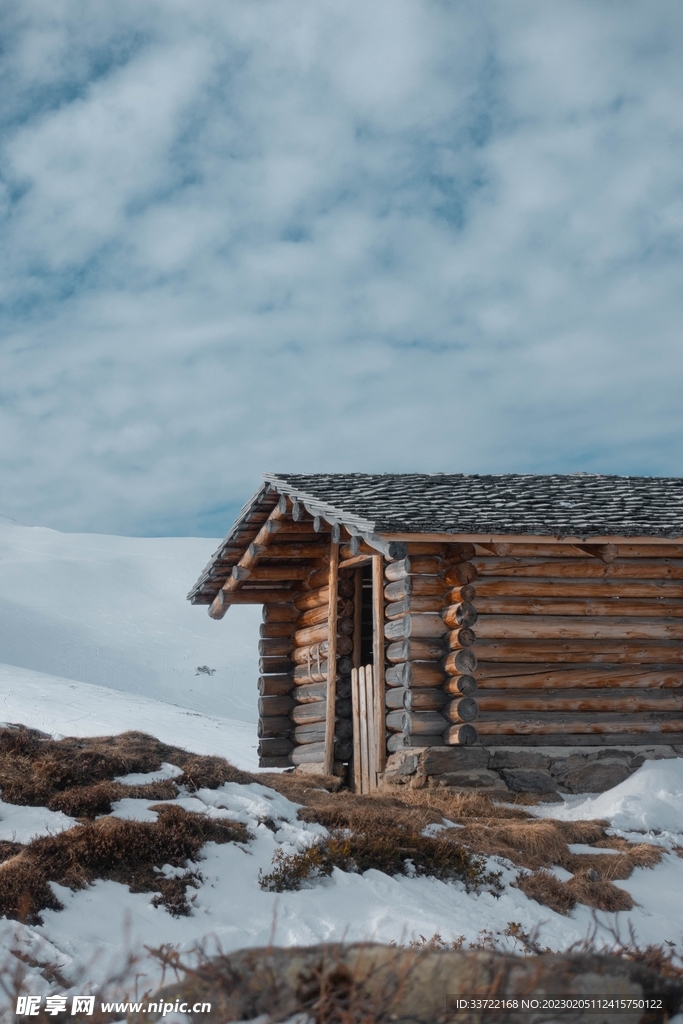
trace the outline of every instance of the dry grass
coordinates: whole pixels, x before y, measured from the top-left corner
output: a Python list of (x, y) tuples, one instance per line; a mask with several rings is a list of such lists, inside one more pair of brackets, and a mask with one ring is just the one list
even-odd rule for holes
[(13, 857), (0, 865), (0, 913), (8, 917), (37, 922), (41, 909), (62, 909), (48, 883), (56, 882), (73, 890), (81, 889), (96, 879), (109, 879), (127, 884), (132, 892), (157, 892), (156, 906), (163, 903), (174, 915), (188, 913), (190, 908), (185, 894), (187, 885), (196, 887), (199, 877), (196, 871), (187, 871), (182, 878), (167, 879), (158, 872), (165, 865), (184, 867), (197, 860), (202, 846), (209, 841), (220, 843), (248, 841), (249, 831), (241, 824), (187, 812), (175, 805), (157, 805), (157, 822), (140, 822), (104, 817), (53, 836), (46, 836), (32, 841)]

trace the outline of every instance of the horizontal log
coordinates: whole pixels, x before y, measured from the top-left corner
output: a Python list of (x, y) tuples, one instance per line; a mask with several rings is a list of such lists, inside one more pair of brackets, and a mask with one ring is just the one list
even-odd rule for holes
[(483, 597), (477, 601), (477, 610), (480, 614), (495, 615), (557, 616), (594, 617), (598, 616), (659, 617), (683, 617), (683, 599), (658, 598), (652, 599), (633, 599), (617, 595), (601, 599), (579, 598), (503, 597)]
[[(291, 763), (295, 765), (321, 763), (321, 775), (324, 771), (322, 766), (325, 753), (325, 746), (324, 742), (302, 744), (295, 747), (290, 755)], [(352, 755), (353, 749), (352, 743), (345, 741), (335, 742), (334, 751), (335, 760), (343, 762), (348, 761)]]
[(263, 738), (259, 740), (258, 747), (258, 755), (266, 757), (269, 756), (287, 756), (293, 748), (293, 744), (289, 738), (285, 737), (275, 737), (271, 738)]
[[(296, 621), (296, 627), (297, 629), (320, 624), (321, 623), (327, 623), (329, 612), (329, 602), (313, 608), (298, 614)], [(354, 608), (353, 601), (343, 598), (339, 598), (337, 606), (337, 613), (338, 619), (353, 618)]]
[(286, 595), (294, 592), (288, 589), (287, 583), (282, 583), (279, 587), (265, 588), (252, 587), (229, 592), (220, 589), (209, 605), (208, 614), (213, 619), (219, 620), (223, 618), (231, 605), (264, 605), (271, 604), (278, 605), (287, 599)]
[[(325, 721), (326, 714), (327, 700), (312, 703), (300, 704), (295, 705), (290, 714), (291, 721), (298, 725), (305, 724), (311, 722)], [(351, 700), (339, 698), (335, 703), (336, 716), (339, 718), (350, 718), (351, 712)]]
[(258, 713), (260, 717), (265, 717), (286, 715), (291, 711), (294, 706), (294, 702), (290, 695), (271, 695), (269, 696), (261, 696), (258, 700)]
[(424, 735), (406, 735), (401, 732), (395, 732), (390, 734), (387, 740), (387, 751), (391, 753), (406, 749), (425, 748), (435, 746), (444, 746), (445, 742), (442, 734)]
[(385, 670), (385, 683), (391, 687), (413, 687), (418, 688), (427, 687), (439, 687), (447, 677), (437, 662), (414, 662), (408, 661), (393, 665)]
[(447, 635), (446, 639), (448, 648), (452, 650), (471, 647), (475, 643), (477, 636), (471, 628), (467, 627), (460, 628), (451, 630)]
[[(295, 646), (300, 647), (306, 646), (323, 641), (328, 640), (329, 635), (328, 623), (326, 619), (324, 622), (299, 629), (294, 633), (294, 642)], [(338, 635), (350, 636), (353, 632), (353, 619), (348, 618), (337, 619), (337, 631)]]
[[(632, 669), (615, 666), (577, 666), (568, 669), (544, 668), (532, 664), (503, 666), (480, 665), (478, 669), (479, 685), (484, 691), (506, 689), (520, 690), (565, 689), (639, 689), (650, 690), (683, 688), (683, 670), (652, 670), (644, 667)], [(509, 670), (510, 675), (490, 675), (488, 670), (494, 667), (499, 670)]]
[(387, 585), (384, 589), (384, 595), (387, 601), (395, 601), (402, 600), (407, 597), (438, 597), (444, 600), (449, 589), (440, 576), (406, 576)]
[(387, 640), (397, 640), (403, 638), (428, 638), (441, 637), (446, 633), (448, 628), (438, 612), (433, 612), (417, 615), (409, 614), (402, 617), (385, 623), (384, 635)]
[(475, 670), (477, 666), (477, 658), (471, 648), (451, 651), (442, 663), (442, 666), (447, 674), (453, 676), (472, 674)]
[(289, 622), (294, 622), (299, 614), (293, 603), (273, 603), (263, 606), (262, 619), (264, 623)]
[(439, 638), (433, 639), (407, 639), (390, 644), (386, 650), (386, 657), (389, 662), (394, 663), (406, 661), (438, 661), (443, 658), (446, 650), (445, 643)]
[(441, 558), (446, 562), (455, 562), (468, 560), (474, 556), (476, 550), (473, 544), (456, 541), (446, 542), (431, 542), (418, 539), (407, 542), (407, 556), (436, 556)]
[[(662, 736), (661, 742), (669, 742), (664, 738), (669, 733), (683, 733), (683, 716), (677, 713), (675, 718), (653, 722), (650, 715), (647, 720), (634, 720), (636, 716), (630, 715), (621, 717), (592, 715), (587, 721), (587, 714), (573, 715), (567, 713), (554, 716), (547, 715), (542, 718), (529, 716), (525, 717), (521, 712), (518, 716), (503, 720), (498, 716), (490, 720), (479, 719), (477, 729), (485, 745), (487, 735), (544, 735), (549, 738), (559, 733), (594, 734), (645, 733)], [(548, 740), (549, 746), (554, 740)]]
[[(309, 665), (306, 663), (294, 667), (293, 674), (293, 681), (296, 686), (326, 681), (328, 677), (328, 664), (326, 660), (320, 662), (314, 661)], [(352, 662), (350, 658), (346, 657), (341, 657), (337, 659), (337, 680), (342, 676), (348, 676), (352, 669)]]
[(444, 568), (443, 558), (431, 556), (409, 556), (385, 566), (385, 578), (390, 582), (400, 580), (411, 575), (440, 575)]
[(466, 584), (471, 584), (477, 579), (479, 574), (477, 567), (474, 562), (467, 561), (452, 567), (445, 571), (443, 576), (444, 582), (450, 586), (455, 587)]
[[(325, 699), (327, 694), (327, 681), (302, 685), (295, 688), (292, 697), (296, 703), (309, 703)], [(349, 699), (351, 695), (351, 682), (349, 676), (339, 677), (336, 682), (336, 694), (337, 698)]]
[(651, 711), (683, 711), (683, 693), (668, 691), (632, 691), (625, 693), (620, 690), (592, 690), (568, 689), (559, 693), (555, 690), (533, 691), (523, 690), (490, 692), (481, 690), (478, 695), (478, 701), (481, 711), (530, 711), (554, 714), (558, 711), (586, 712), (609, 712), (626, 714)]
[(272, 657), (261, 657), (259, 660), (259, 673), (264, 674), (283, 674), (291, 672), (292, 668), (292, 663), (290, 658)]
[[(305, 522), (296, 522), (289, 519), (281, 520), (281, 530), (277, 531), (281, 534), (278, 539), (278, 543), (283, 542), (284, 538), (291, 538), (299, 539), (303, 536), (308, 536), (314, 539), (318, 540), (319, 538), (313, 530), (312, 520)], [(268, 530), (272, 529), (269, 525)]]
[(444, 605), (444, 598), (442, 594), (436, 597), (406, 597), (399, 601), (391, 601), (385, 605), (385, 619), (392, 620), (399, 618), (406, 614), (419, 614), (427, 612), (441, 612)]
[(478, 733), (476, 728), (468, 723), (463, 725), (451, 725), (444, 734), (444, 740), (447, 745), (462, 746), (470, 746), (477, 742), (478, 737)]
[(464, 696), (468, 696), (474, 694), (478, 688), (477, 682), (473, 676), (467, 675), (454, 676), (448, 677), (447, 681), (443, 684), (443, 689), (446, 694), (453, 695), (460, 694)]
[(580, 559), (504, 558), (474, 558), (473, 563), (480, 575), (550, 578), (574, 577), (589, 578), (675, 580), (683, 580), (683, 559), (619, 559), (607, 564), (593, 558)]
[[(301, 725), (296, 727), (293, 734), (294, 739), (297, 744), (311, 743), (324, 741), (325, 737), (326, 726), (325, 722), (317, 722)], [(336, 721), (334, 734), (336, 741), (344, 741), (352, 738), (352, 723), (350, 719), (340, 719)]]
[[(311, 574), (304, 582), (304, 588), (312, 592), (318, 590), (327, 588), (329, 577), (329, 569), (325, 567)], [(354, 593), (354, 584), (352, 579), (340, 574), (338, 581), (338, 597), (352, 598)]]
[(470, 723), (479, 718), (479, 705), (477, 700), (470, 696), (465, 696), (451, 701), (443, 708), (443, 713), (451, 722)]
[(487, 748), (505, 747), (526, 748), (551, 747), (616, 748), (630, 750), (655, 746), (683, 745), (683, 729), (678, 733), (639, 733), (587, 734), (579, 735), (572, 733), (554, 733), (550, 736), (544, 735), (516, 734), (512, 736), (503, 734), (497, 735), (488, 734), (482, 738), (483, 745)]
[(599, 663), (624, 664), (633, 663), (665, 666), (683, 663), (683, 645), (676, 642), (619, 641), (577, 640), (477, 640), (477, 654), (481, 661), (516, 662), (534, 662)]
[(477, 625), (477, 638), (482, 639), (562, 639), (612, 639), (683, 640), (683, 621), (672, 618), (651, 618), (643, 619), (623, 617), (605, 617), (593, 618), (577, 616), (541, 615), (480, 615)]
[(319, 560), (329, 553), (329, 545), (319, 543), (305, 543), (294, 540), (287, 542), (287, 538), (281, 534), (278, 542), (267, 545), (257, 545), (253, 542), (248, 549), (249, 553), (258, 557), (265, 556), (269, 559), (276, 558), (311, 559)]
[(258, 644), (258, 654), (264, 657), (283, 657), (288, 655), (293, 651), (294, 645), (292, 638), (273, 638), (269, 639), (261, 639)]
[(259, 628), (259, 634), (260, 638), (282, 638), (284, 637), (291, 638), (294, 632), (294, 623), (290, 622), (273, 622), (271, 623), (262, 623)]
[(385, 690), (385, 704), (388, 709), (404, 709), (410, 711), (439, 711), (450, 699), (441, 688), (427, 688), (414, 690), (405, 688), (393, 688)]
[(617, 598), (625, 600), (648, 599), (683, 599), (683, 583), (666, 580), (656, 581), (652, 580), (596, 579), (567, 578), (561, 579), (480, 577), (477, 584), (477, 607), (481, 598), (505, 597), (558, 598), (578, 599), (583, 598), (594, 598), (606, 600)]
[(257, 734), (260, 739), (265, 738), (286, 736), (291, 734), (293, 727), (291, 720), (285, 716), (274, 716), (270, 717), (259, 718), (257, 728)]
[(289, 756), (270, 756), (261, 756), (259, 758), (258, 767), (264, 769), (282, 769), (291, 768), (292, 764), (291, 760)]
[(448, 606), (441, 611), (441, 616), (445, 624), (450, 628), (455, 628), (459, 626), (466, 626), (471, 627), (477, 622), (478, 612), (474, 605), (470, 602), (460, 602)]
[(234, 566), (231, 575), (232, 579), (239, 582), (249, 579), (257, 582), (272, 581), (302, 581), (306, 579), (310, 571), (309, 567), (294, 564), (283, 566), (268, 566), (256, 565), (251, 568), (240, 566)]
[[(306, 664), (310, 661), (316, 661), (326, 659), (327, 653), (329, 649), (329, 639), (312, 645), (295, 648), (292, 653), (292, 659), (295, 664)], [(337, 651), (339, 656), (352, 654), (353, 649), (353, 642), (351, 637), (337, 637)]]
[[(324, 580), (318, 585), (309, 587), (295, 597), (294, 604), (299, 611), (305, 611), (322, 605), (329, 606), (329, 587)], [(338, 598), (352, 599), (354, 595), (354, 585), (352, 580), (342, 578), (338, 579)], [(324, 574), (326, 580), (328, 575)]]
[(291, 674), (282, 673), (268, 676), (260, 676), (257, 685), (258, 691), (261, 696), (275, 696), (291, 694), (294, 684)]
[(415, 735), (436, 734), (440, 728), (443, 732), (449, 724), (441, 713), (432, 711), (418, 712), (402, 711), (404, 712), (390, 712), (387, 716), (387, 728), (391, 728), (388, 721), (392, 715), (401, 714), (403, 722), (402, 731), (408, 735)]
[(556, 542), (550, 543), (520, 541), (516, 542), (483, 544), (475, 544), (477, 555), (486, 556), (492, 554), (502, 557), (512, 556), (521, 558), (540, 557), (546, 559), (559, 557), (564, 558), (583, 558), (595, 549), (597, 558), (600, 548), (608, 546), (615, 550), (617, 558), (683, 558), (683, 545), (674, 543), (621, 543), (608, 545), (579, 542), (569, 543)]

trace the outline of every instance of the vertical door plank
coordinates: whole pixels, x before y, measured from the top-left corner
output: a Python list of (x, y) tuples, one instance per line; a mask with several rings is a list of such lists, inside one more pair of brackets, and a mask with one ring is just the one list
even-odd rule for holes
[(361, 763), (361, 793), (369, 792), (368, 733), (367, 698), (366, 683), (366, 672), (365, 667), (361, 666), (358, 671), (359, 691), (360, 729)]
[(376, 771), (380, 773), (384, 771), (386, 765), (385, 670), (384, 617), (384, 559), (382, 555), (376, 555), (372, 557), (373, 599), (373, 665), (375, 721), (376, 746), (377, 752)]
[(351, 674), (352, 698), (353, 755), (353, 783), (354, 791), (358, 793), (362, 792), (362, 771), (361, 748), (361, 726), (359, 680), (359, 668), (353, 668)]
[(373, 667), (369, 665), (365, 668), (366, 690), (367, 695), (366, 699), (368, 712), (368, 780), (369, 792), (377, 788), (378, 742), (378, 736), (376, 706), (376, 697)]

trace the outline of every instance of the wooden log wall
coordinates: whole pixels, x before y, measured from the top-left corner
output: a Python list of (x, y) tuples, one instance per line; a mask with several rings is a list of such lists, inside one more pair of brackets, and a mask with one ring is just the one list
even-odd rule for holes
[(294, 688), (292, 654), (298, 611), (292, 602), (264, 604), (259, 646), (260, 664), (258, 711), (259, 767), (291, 767), (290, 755), (294, 748), (293, 725), (289, 712), (294, 708), (293, 692)]
[(388, 643), (386, 651), (386, 722), (389, 735), (387, 746), (389, 753), (405, 747), (443, 745), (447, 742), (469, 744), (476, 740), (477, 732), (471, 723), (479, 716), (475, 696), (476, 684), (472, 673), (477, 664), (472, 649), (476, 637), (472, 629), (477, 617), (472, 601), (475, 595), (472, 583), (477, 573), (471, 561), (476, 549), (470, 544), (422, 544), (408, 543), (408, 554), (405, 559), (388, 564), (385, 569), (386, 584), (384, 594), (386, 600), (384, 636)]
[[(683, 743), (683, 545), (666, 544), (584, 545), (477, 545), (471, 563), (476, 571), (476, 597), (470, 603), (476, 607), (476, 670), (478, 713), (477, 729), (484, 745), (608, 745), (677, 744)], [(468, 674), (455, 672), (458, 650), (453, 648), (447, 657), (452, 688)], [(459, 593), (444, 614), (445, 623), (454, 627), (458, 617)], [(448, 705), (445, 713), (455, 724), (457, 720)], [(454, 723), (445, 738), (458, 729)]]

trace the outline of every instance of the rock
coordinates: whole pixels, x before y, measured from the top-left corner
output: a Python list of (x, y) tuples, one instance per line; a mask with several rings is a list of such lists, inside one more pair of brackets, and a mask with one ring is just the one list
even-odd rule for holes
[(520, 768), (504, 768), (500, 770), (500, 774), (511, 791), (518, 792), (541, 793), (555, 792), (557, 787), (556, 781), (545, 768), (518, 767)]
[(507, 792), (508, 788), (498, 773), (486, 769), (464, 768), (458, 771), (444, 773), (438, 776), (430, 776), (430, 785), (435, 786), (444, 786), (462, 788), (486, 789)]
[(627, 761), (622, 759), (601, 759), (571, 771), (561, 779), (563, 785), (572, 793), (600, 793), (612, 788), (622, 782), (632, 774), (631, 764)]
[(386, 773), (401, 775), (410, 775), (416, 772), (418, 765), (419, 757), (414, 750), (406, 749), (390, 754), (386, 763)]
[(464, 768), (488, 768), (489, 752), (483, 747), (431, 747), (423, 751), (420, 755), (418, 773), (430, 776), (435, 775), (440, 775), (447, 772), (458, 771)]
[(550, 764), (550, 756), (538, 752), (521, 750), (503, 750), (493, 750), (490, 767), (496, 770), (504, 768), (548, 768)]

